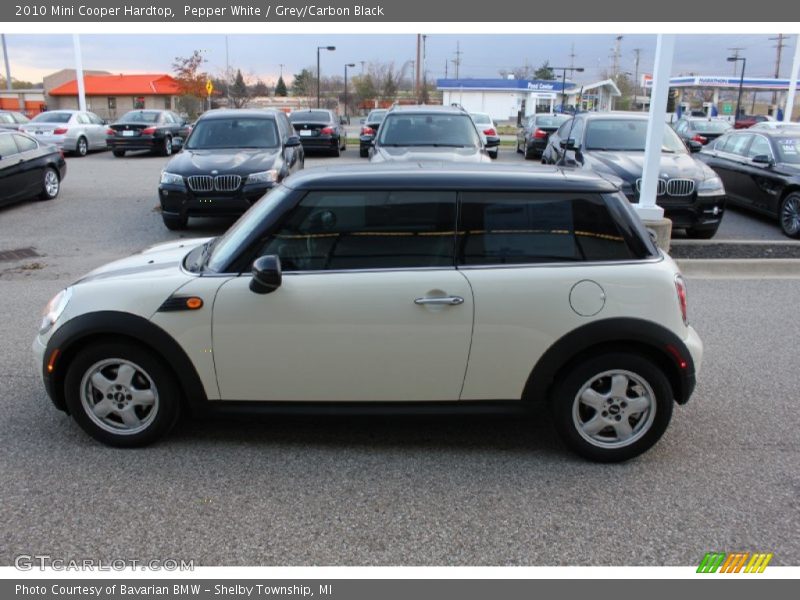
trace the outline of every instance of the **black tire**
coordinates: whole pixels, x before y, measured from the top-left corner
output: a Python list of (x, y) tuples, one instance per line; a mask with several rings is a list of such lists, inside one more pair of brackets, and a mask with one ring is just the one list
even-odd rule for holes
[(188, 217), (184, 216), (176, 215), (162, 214), (162, 219), (164, 224), (168, 229), (173, 231), (182, 230), (186, 228), (188, 223)]
[(341, 138), (342, 142), (341, 151), (346, 151), (347, 144), (346, 137), (343, 137)]
[(359, 156), (362, 158), (366, 158), (369, 156), (369, 152), (368, 149), (366, 149), (360, 148), (359, 152)]
[(779, 221), (782, 231), (787, 237), (794, 238), (800, 238), (800, 193), (792, 192), (785, 197), (781, 203), (779, 215)]
[[(70, 363), (65, 380), (65, 400), (71, 415), (84, 431), (102, 443), (118, 447), (138, 447), (150, 444), (165, 435), (176, 424), (180, 411), (180, 390), (173, 375), (161, 359), (148, 350), (133, 343), (117, 342), (105, 342), (88, 346), (80, 351)], [(101, 409), (95, 413), (90, 407)], [(103, 382), (96, 386), (95, 381)]]
[(341, 155), (341, 151), (338, 143), (338, 141), (336, 145), (333, 149), (332, 152), (331, 152), (334, 157), (338, 157)]
[(687, 237), (691, 239), (709, 239), (713, 238), (716, 234), (719, 227), (719, 222), (717, 225), (710, 228), (687, 228), (686, 233)]
[(517, 138), (516, 148), (516, 152), (519, 154), (523, 154), (523, 150), (522, 150), (518, 139)]
[(88, 142), (85, 137), (81, 136), (78, 140), (75, 147), (74, 154), (79, 157), (85, 157), (88, 153)]
[(528, 150), (527, 145), (524, 151), (524, 156), (525, 160), (533, 160), (540, 157), (536, 156), (536, 152), (529, 149)]
[(487, 153), (491, 159), (495, 160), (498, 158), (499, 152), (500, 151), (493, 151), (495, 152), (488, 151)]
[(168, 156), (172, 155), (173, 151), (172, 142), (172, 138), (166, 135), (162, 142), (160, 150), (160, 154), (163, 156)]
[(126, 151), (124, 150), (113, 150), (112, 152), (113, 156), (120, 158), (125, 156), (126, 155)]
[[(645, 357), (621, 352), (609, 352), (589, 359), (571, 369), (557, 386), (551, 399), (551, 406), (557, 431), (571, 450), (589, 460), (600, 462), (618, 462), (628, 460), (645, 452), (661, 438), (670, 421), (673, 408), (673, 394), (669, 381), (661, 369)], [(599, 404), (603, 410), (596, 410), (584, 401), (579, 401), (579, 396)], [(634, 402), (648, 406), (642, 412), (633, 412)], [(628, 429), (631, 434), (627, 443), (620, 439), (620, 435), (628, 435)], [(610, 385), (618, 380), (620, 385), (615, 391)], [(600, 430), (593, 431), (594, 418)], [(585, 432), (581, 424), (589, 426)], [(625, 391), (617, 395), (622, 386)], [(595, 390), (588, 396), (589, 389)]]
[(44, 169), (42, 176), (42, 190), (38, 197), (42, 200), (51, 200), (57, 197), (60, 190), (60, 177), (56, 169), (48, 167)]

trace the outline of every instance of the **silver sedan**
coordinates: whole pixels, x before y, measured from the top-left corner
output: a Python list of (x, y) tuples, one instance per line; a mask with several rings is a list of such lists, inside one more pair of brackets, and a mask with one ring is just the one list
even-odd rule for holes
[(106, 135), (106, 126), (103, 120), (93, 113), (88, 111), (66, 110), (54, 110), (42, 113), (33, 118), (30, 122), (21, 127), (22, 131), (34, 137), (42, 143), (55, 145), (65, 152), (70, 152), (83, 157), (91, 150), (107, 150)]

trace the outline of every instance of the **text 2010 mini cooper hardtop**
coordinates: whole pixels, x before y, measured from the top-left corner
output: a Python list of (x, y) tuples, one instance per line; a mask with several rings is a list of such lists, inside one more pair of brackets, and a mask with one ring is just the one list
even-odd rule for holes
[(557, 428), (568, 445), (587, 458), (605, 461), (625, 460), (646, 450), (661, 437), (671, 417), (674, 402), (685, 403), (692, 394), (703, 346), (686, 319), (686, 289), (675, 263), (655, 247), (621, 191), (599, 176), (543, 167), (539, 170), (427, 164), (321, 169), (292, 175), (255, 205), (220, 238), (167, 243), (102, 267), (57, 294), (49, 304), (34, 345), (49, 396), (95, 438), (116, 446), (143, 446), (166, 433), (184, 409), (194, 413), (330, 408), (332, 402), (346, 410), (535, 411), (549, 403)]

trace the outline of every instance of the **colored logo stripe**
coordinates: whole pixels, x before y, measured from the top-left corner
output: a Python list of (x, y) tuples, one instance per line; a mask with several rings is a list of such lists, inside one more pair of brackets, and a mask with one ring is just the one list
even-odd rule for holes
[(696, 573), (715, 573), (719, 570), (720, 573), (737, 573), (741, 572), (744, 566), (744, 573), (763, 573), (773, 556), (773, 553), (757, 553), (751, 554), (747, 552), (731, 553), (730, 554), (724, 553), (712, 552), (706, 554), (697, 569)]

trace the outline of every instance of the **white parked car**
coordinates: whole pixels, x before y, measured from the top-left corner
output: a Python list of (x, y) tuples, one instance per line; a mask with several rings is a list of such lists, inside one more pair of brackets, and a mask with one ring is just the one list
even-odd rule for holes
[(291, 176), (263, 197), (221, 238), (173, 241), (96, 269), (55, 296), (48, 305), (34, 347), (49, 397), (96, 439), (115, 446), (144, 446), (165, 434), (184, 410), (194, 414), (326, 408), (337, 402), (366, 412), (422, 410), (534, 412), (550, 405), (558, 430), (571, 449), (593, 460), (619, 462), (651, 448), (668, 427), (674, 404), (689, 401), (701, 361), (702, 345), (686, 314), (686, 287), (674, 262), (656, 248), (621, 191), (595, 174), (541, 167), (534, 169), (471, 165), (430, 166), (396, 164), (306, 171)]
[(72, 110), (54, 110), (38, 114), (26, 124), (21, 125), (20, 129), (43, 143), (54, 145), (65, 152), (69, 152), (81, 157), (93, 150), (107, 150), (107, 128), (105, 122), (92, 112)]

